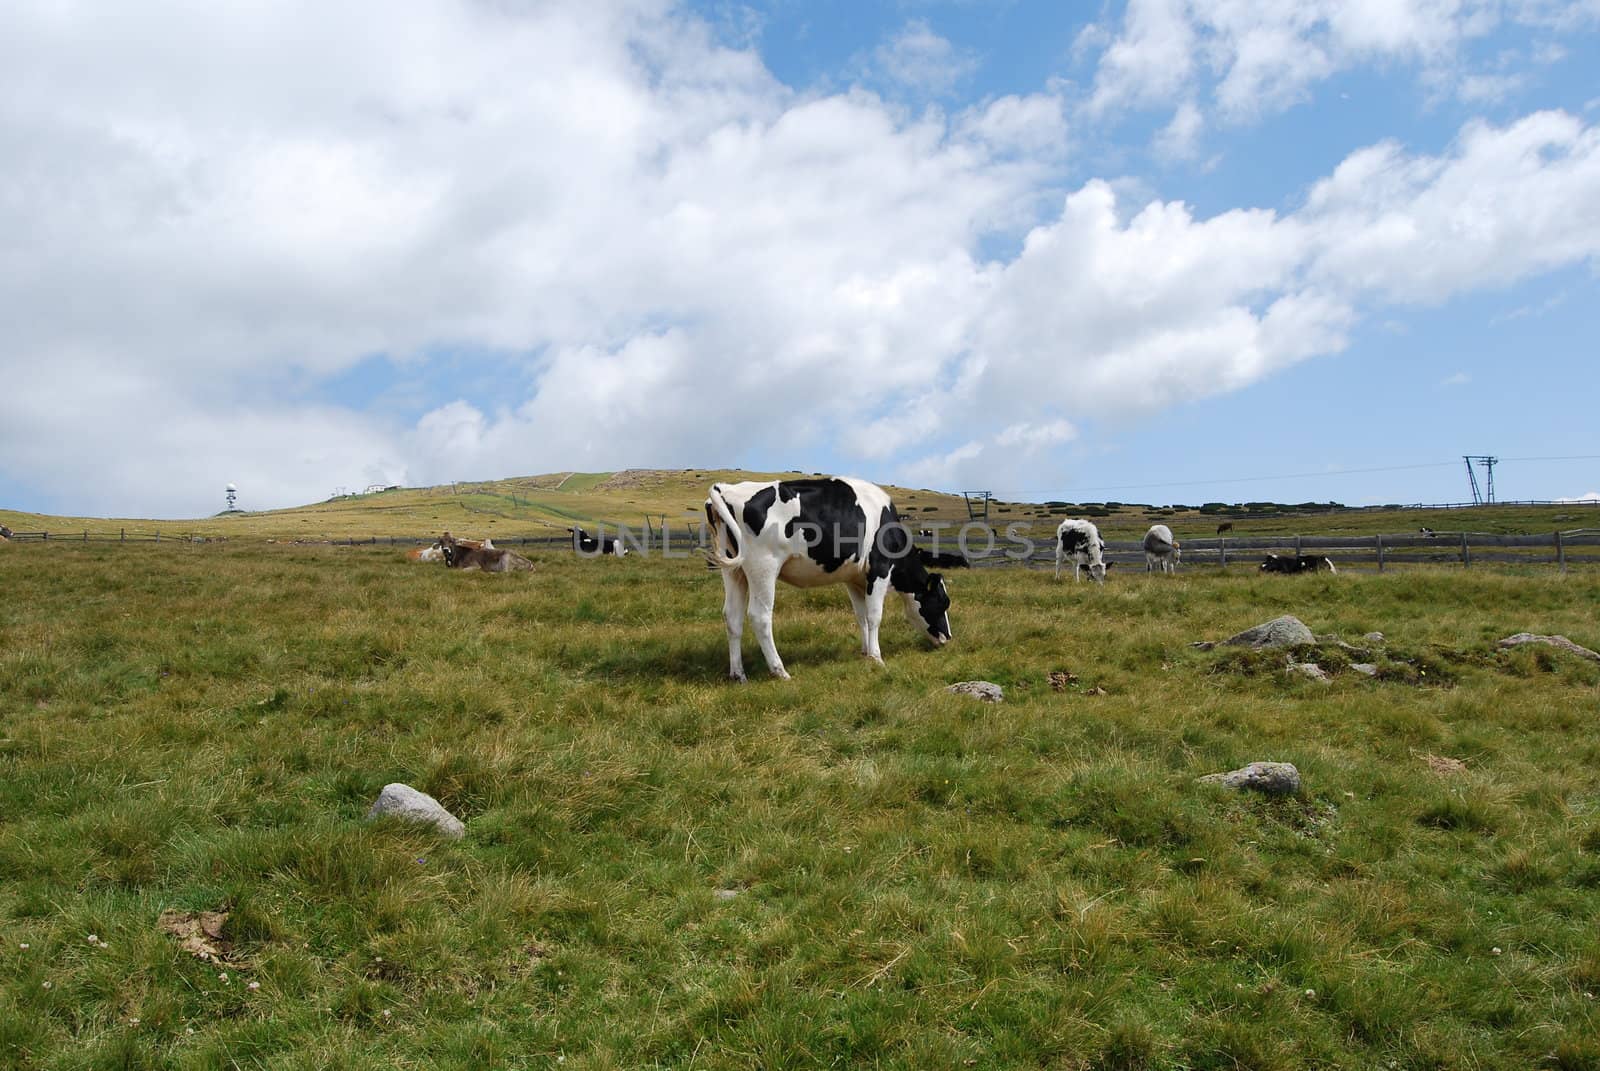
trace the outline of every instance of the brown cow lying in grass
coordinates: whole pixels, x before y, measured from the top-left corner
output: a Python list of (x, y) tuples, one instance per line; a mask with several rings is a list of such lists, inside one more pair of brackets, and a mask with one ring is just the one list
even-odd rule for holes
[(482, 545), (472, 546), (469, 541), (457, 541), (447, 530), (441, 537), (440, 542), (446, 566), (459, 569), (479, 569), (485, 572), (505, 572), (533, 569), (533, 564), (528, 559), (509, 551), (492, 547), (486, 539)]
[[(425, 547), (417, 547), (407, 552), (408, 562), (419, 563), (445, 562), (443, 543), (437, 539), (433, 544)], [(458, 546), (470, 549), (494, 549), (491, 538), (486, 538), (480, 541), (476, 540), (460, 539), (455, 541)]]

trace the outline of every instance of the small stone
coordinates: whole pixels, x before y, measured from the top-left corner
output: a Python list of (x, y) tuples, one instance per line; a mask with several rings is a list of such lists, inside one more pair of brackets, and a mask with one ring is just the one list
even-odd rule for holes
[(730, 888), (718, 888), (713, 891), (713, 898), (719, 901), (731, 901), (739, 896), (741, 890)]
[(385, 815), (392, 815), (401, 819), (433, 825), (439, 833), (452, 839), (459, 839), (464, 835), (465, 825), (429, 795), (402, 783), (391, 783), (385, 786), (366, 816), (369, 820)]
[(1316, 990), (1307, 988), (1304, 992), (1304, 996), (1308, 998), (1316, 998)]
[(1281, 762), (1253, 762), (1243, 767), (1229, 772), (1206, 775), (1197, 779), (1199, 783), (1216, 784), (1229, 788), (1254, 790), (1270, 795), (1291, 795), (1300, 791), (1301, 781), (1299, 772), (1293, 764)]
[(1291, 662), (1286, 672), (1293, 674), (1297, 673), (1310, 679), (1324, 683), (1329, 683), (1329, 676), (1321, 667), (1314, 663), (1297, 663)]
[(1353, 671), (1369, 677), (1376, 677), (1378, 672), (1376, 664), (1372, 663), (1350, 663), (1349, 668)]
[(1498, 641), (1498, 648), (1507, 649), (1526, 644), (1541, 644), (1555, 647), (1591, 661), (1600, 662), (1600, 653), (1579, 645), (1562, 635), (1542, 635), (1523, 632)]
[(986, 702), (1003, 702), (1003, 689), (999, 685), (986, 681), (966, 681), (950, 685), (945, 690), (950, 693), (968, 696)]
[(1491, 955), (1498, 956), (1502, 954), (1502, 949), (1497, 946), (1491, 948)]
[(1374, 631), (1364, 634), (1363, 638), (1366, 642), (1374, 644), (1380, 644), (1385, 642), (1385, 638), (1383, 633), (1379, 631)]
[(1221, 643), (1227, 646), (1247, 646), (1253, 649), (1260, 649), (1311, 645), (1315, 643), (1315, 637), (1308, 626), (1292, 615), (1284, 615), (1236, 634)]

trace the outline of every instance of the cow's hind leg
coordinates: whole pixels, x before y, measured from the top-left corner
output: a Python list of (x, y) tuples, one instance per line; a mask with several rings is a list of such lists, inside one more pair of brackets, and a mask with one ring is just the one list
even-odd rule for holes
[(748, 590), (748, 615), (770, 672), (776, 677), (787, 680), (789, 676), (785, 669), (776, 649), (772, 633), (773, 614), (777, 579), (777, 569), (756, 573), (746, 572)]
[(729, 652), (729, 678), (742, 683), (746, 678), (742, 662), (741, 642), (748, 599), (748, 586), (744, 573), (738, 569), (723, 569), (722, 576), (725, 590), (724, 613)]

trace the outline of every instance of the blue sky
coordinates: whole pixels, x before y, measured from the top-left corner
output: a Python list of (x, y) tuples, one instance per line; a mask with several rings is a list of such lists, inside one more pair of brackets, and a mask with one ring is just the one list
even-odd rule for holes
[(1496, 453), (1501, 498), (1566, 498), (1600, 491), (1594, 340), (1600, 332), (1600, 4), (1592, 0), (1328, 0), (1240, 5), (1214, 0), (1141, 0), (1127, 4), (602, 0), (520, 6), (462, 0), (209, 10), (145, 0), (118, 10), (27, 0), (0, 11), (0, 224), (12, 238), (0, 253), (0, 506), (49, 512), (178, 517), (212, 513), (230, 481), (251, 509), (291, 505), (372, 483), (424, 484), (577, 469), (732, 466), (848, 472), (887, 482), (1065, 500), (1439, 502), (1466, 497), (1462, 453)]

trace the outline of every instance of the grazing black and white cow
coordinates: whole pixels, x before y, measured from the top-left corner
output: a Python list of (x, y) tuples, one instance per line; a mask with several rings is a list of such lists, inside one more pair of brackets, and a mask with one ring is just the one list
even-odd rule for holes
[(1424, 526), (1419, 529), (1419, 533), (1427, 537), (1435, 537), (1436, 533), (1433, 529)]
[(1315, 572), (1325, 566), (1330, 573), (1336, 574), (1337, 570), (1330, 558), (1304, 555), (1280, 555), (1269, 553), (1260, 566), (1261, 571), (1270, 573), (1291, 574), (1306, 572)]
[(603, 532), (592, 536), (580, 527), (568, 528), (573, 537), (573, 546), (575, 551), (584, 556), (597, 556), (610, 555), (619, 557), (627, 555), (627, 547), (619, 538), (605, 536)]
[(721, 571), (724, 587), (724, 611), (729, 651), (729, 677), (744, 682), (741, 644), (744, 621), (748, 614), (770, 673), (781, 679), (789, 679), (772, 638), (772, 618), (777, 580), (802, 588), (842, 583), (847, 588), (861, 634), (861, 654), (882, 665), (878, 634), (885, 598), (891, 589), (903, 596), (907, 618), (939, 647), (951, 639), (948, 611), (950, 601), (941, 575), (927, 570), (886, 491), (871, 483), (851, 477), (714, 484), (704, 505), (713, 543), (707, 559)]
[(10, 541), (13, 535), (13, 531), (4, 525), (0, 525), (0, 541)]
[(1162, 524), (1151, 525), (1144, 538), (1143, 547), (1146, 558), (1147, 571), (1175, 572), (1181, 555), (1179, 542), (1175, 539), (1169, 527)]
[(1067, 518), (1061, 522), (1056, 533), (1055, 578), (1059, 579), (1063, 564), (1067, 561), (1072, 561), (1074, 580), (1081, 582), (1081, 568), (1087, 566), (1090, 577), (1098, 583), (1104, 583), (1106, 568), (1103, 556), (1105, 545), (1099, 534), (1097, 526), (1087, 520)]

